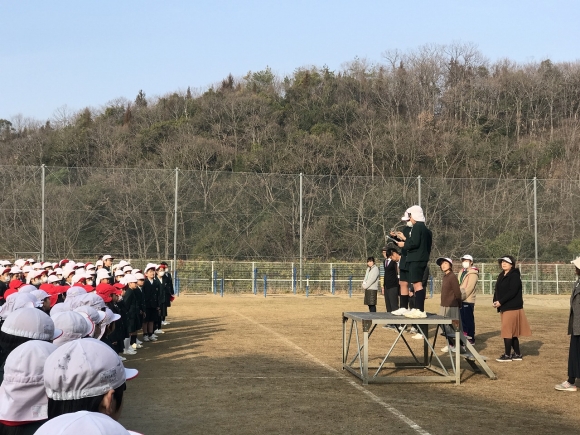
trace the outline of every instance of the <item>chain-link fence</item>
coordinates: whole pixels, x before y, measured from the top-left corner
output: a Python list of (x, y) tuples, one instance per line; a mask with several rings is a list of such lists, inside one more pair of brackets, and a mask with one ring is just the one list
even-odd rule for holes
[[(254, 262), (199, 261), (180, 261), (177, 266), (179, 291), (183, 293), (206, 293), (211, 292), (215, 294), (252, 293), (257, 295), (286, 293), (305, 294), (362, 294), (361, 283), (364, 277), (366, 264), (362, 263), (308, 263), (304, 265), (304, 276), (301, 284), (298, 276), (297, 263)], [(539, 268), (540, 274), (536, 282), (535, 264), (519, 264), (524, 294), (570, 294), (576, 280), (574, 266), (570, 264), (542, 264)], [(498, 263), (475, 263), (479, 270), (479, 278), (477, 289), (479, 294), (493, 294), (495, 283), (500, 271)], [(440, 292), (442, 273), (436, 265), (430, 263), (430, 276), (427, 291), (436, 295)], [(381, 277), (384, 272), (381, 265)]]
[[(530, 263), (537, 257), (540, 263), (566, 262), (580, 253), (580, 235), (576, 233), (575, 217), (580, 215), (580, 180), (526, 180), (518, 179), (322, 176), (172, 170), (168, 169), (73, 168), (43, 167), (0, 167), (0, 258), (14, 258), (20, 253), (38, 253), (43, 259), (92, 258), (104, 253), (131, 259), (166, 258), (183, 261), (200, 260), (227, 262), (283, 262), (296, 264), (298, 281), (319, 274), (307, 269), (317, 263), (357, 263), (372, 255), (379, 256), (389, 231), (401, 227), (400, 216), (409, 205), (421, 203), (434, 239), (432, 257), (445, 256), (456, 258), (468, 253), (480, 261), (490, 261), (509, 253), (522, 262)], [(343, 286), (351, 274), (337, 267), (337, 286)]]

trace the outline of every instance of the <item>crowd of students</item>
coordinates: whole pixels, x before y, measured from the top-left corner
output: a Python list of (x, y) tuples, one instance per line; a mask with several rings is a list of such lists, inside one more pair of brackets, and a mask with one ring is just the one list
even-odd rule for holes
[(149, 343), (157, 340), (167, 324), (167, 310), (174, 297), (173, 282), (166, 263), (147, 264), (143, 271), (132, 267), (130, 262), (122, 260), (115, 264), (112, 255), (104, 255), (94, 263), (83, 263), (65, 259), (55, 263), (21, 259), (0, 262), (0, 433), (8, 435), (39, 434), (74, 434), (83, 433), (124, 434), (130, 433), (116, 422), (120, 414), (126, 382), (137, 375), (137, 370), (126, 369), (122, 362)]

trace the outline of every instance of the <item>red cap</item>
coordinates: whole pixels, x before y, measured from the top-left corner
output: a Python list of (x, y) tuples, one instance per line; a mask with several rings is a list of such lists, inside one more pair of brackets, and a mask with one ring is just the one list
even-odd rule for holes
[(7, 299), (11, 294), (18, 293), (18, 290), (13, 288), (10, 288), (6, 290), (4, 294), (4, 299)]
[(17, 279), (14, 279), (10, 281), (9, 285), (9, 289), (12, 289), (17, 290), (25, 284), (21, 281)]
[(115, 294), (116, 290), (112, 285), (104, 283), (101, 283), (96, 286), (95, 290), (97, 294), (98, 295), (103, 299), (105, 303), (111, 302), (112, 301), (111, 294)]
[(82, 285), (82, 286), (87, 292), (88, 293), (94, 292), (96, 288), (93, 286), (86, 284)]

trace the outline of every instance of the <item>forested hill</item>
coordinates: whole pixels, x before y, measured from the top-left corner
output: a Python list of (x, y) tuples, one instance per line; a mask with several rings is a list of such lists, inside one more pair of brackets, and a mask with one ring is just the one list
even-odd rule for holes
[(141, 167), (222, 170), (240, 172), (327, 174), (378, 176), (506, 177), (577, 178), (580, 171), (580, 119), (580, 63), (556, 63), (546, 60), (537, 63), (519, 64), (506, 60), (490, 62), (471, 45), (426, 46), (408, 53), (386, 52), (379, 65), (356, 59), (335, 72), (323, 67), (299, 68), (290, 76), (277, 77), (267, 68), (238, 79), (230, 76), (198, 96), (189, 90), (153, 99), (147, 98), (145, 89), (132, 101), (119, 99), (98, 110), (88, 108), (75, 114), (61, 113), (47, 123), (28, 120), (25, 116), (0, 121), (0, 136), (4, 165), (39, 165), (91, 167)]

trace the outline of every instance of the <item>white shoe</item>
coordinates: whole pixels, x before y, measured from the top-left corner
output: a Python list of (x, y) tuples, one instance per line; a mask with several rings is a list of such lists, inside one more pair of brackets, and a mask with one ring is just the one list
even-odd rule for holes
[(157, 341), (157, 337), (153, 335), (152, 335), (149, 340), (150, 341), (155, 342), (153, 341)]
[(126, 348), (123, 352), (124, 355), (133, 355), (137, 354), (137, 352), (131, 348), (127, 349)]
[(418, 332), (418, 331), (415, 327), (411, 327), (411, 329), (409, 331), (410, 334), (417, 334)]
[(126, 358), (120, 355), (119, 356), (120, 360), (122, 361), (126, 361)]
[(423, 339), (423, 335), (421, 333), (417, 333), (410, 338), (414, 339), (418, 339), (417, 340), (421, 339), (421, 340)]
[(132, 349), (134, 349), (135, 350), (143, 347), (142, 345), (135, 343), (131, 345)]
[(143, 342), (138, 339), (136, 341), (136, 343), (139, 345), (143, 344), (141, 343)]
[(144, 342), (149, 342), (150, 340), (148, 336), (146, 334), (143, 339)]
[(154, 333), (150, 336), (150, 340), (153, 338), (157, 339), (159, 337)]
[(170, 322), (164, 321), (163, 321), (160, 323), (164, 326), (170, 325)]
[(442, 349), (441, 347), (441, 352), (446, 353), (450, 352), (449, 351), (449, 346), (448, 345), (444, 346)]
[(408, 310), (406, 308), (402, 307), (403, 308), (400, 308), (391, 312), (391, 314), (396, 315), (404, 315)]
[(162, 329), (158, 329), (153, 332), (156, 334), (163, 334), (165, 333)]

